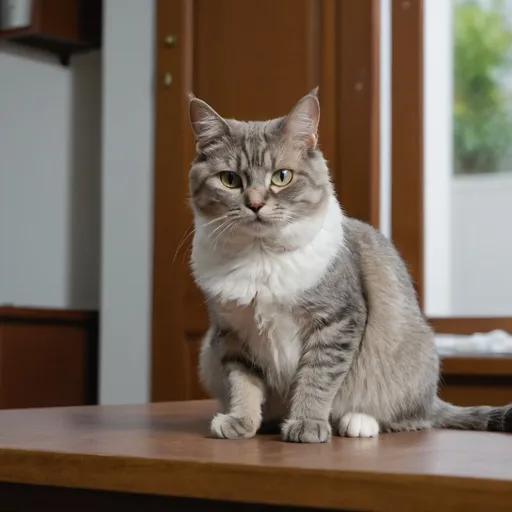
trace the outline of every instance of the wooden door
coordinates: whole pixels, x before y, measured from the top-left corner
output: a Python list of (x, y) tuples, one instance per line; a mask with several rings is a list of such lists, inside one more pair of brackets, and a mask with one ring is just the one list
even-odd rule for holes
[(189, 126), (186, 95), (190, 91), (212, 105), (221, 115), (242, 119), (265, 119), (283, 115), (307, 92), (319, 84), (322, 107), (320, 143), (330, 164), (341, 201), (349, 214), (377, 224), (378, 160), (378, 21), (377, 0), (157, 0), (156, 87), (154, 256), (152, 350), (152, 401), (193, 399), (204, 396), (197, 379), (197, 357), (200, 339), (208, 325), (201, 294), (191, 280), (188, 265), (188, 251), (191, 240), (192, 218), (186, 202), (188, 168), (193, 155), (193, 137)]

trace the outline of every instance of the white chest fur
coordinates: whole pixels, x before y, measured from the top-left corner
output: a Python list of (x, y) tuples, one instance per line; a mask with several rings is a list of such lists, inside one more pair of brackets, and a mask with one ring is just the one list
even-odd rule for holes
[(196, 219), (196, 227), (192, 255), (192, 267), (196, 281), (205, 294), (214, 302), (216, 311), (231, 328), (240, 334), (249, 346), (255, 360), (275, 376), (275, 384), (281, 386), (293, 376), (300, 357), (300, 343), (298, 337), (298, 329), (292, 313), (293, 305), (301, 294), (319, 283), (343, 242), (342, 212), (334, 196), (326, 210), (316, 217), (310, 217), (287, 227), (283, 235), (283, 240), (293, 240), (294, 246), (288, 250), (272, 250), (260, 239), (245, 240), (237, 246), (236, 238), (211, 244), (211, 228), (207, 226), (202, 227), (200, 219)]
[(297, 326), (290, 306), (270, 301), (255, 299), (250, 306), (242, 306), (231, 303), (216, 304), (215, 308), (217, 315), (239, 335), (245, 342), (255, 363), (264, 368), (270, 385), (275, 388), (283, 390), (287, 388), (296, 370), (300, 356), (300, 343)]

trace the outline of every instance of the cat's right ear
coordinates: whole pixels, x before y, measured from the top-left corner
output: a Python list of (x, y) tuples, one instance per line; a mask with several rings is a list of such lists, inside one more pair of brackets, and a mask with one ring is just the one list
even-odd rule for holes
[(230, 128), (226, 121), (211, 107), (205, 102), (197, 98), (193, 94), (189, 94), (189, 113), (191, 126), (194, 132), (196, 141), (198, 147), (203, 148), (213, 141), (222, 137), (230, 133)]

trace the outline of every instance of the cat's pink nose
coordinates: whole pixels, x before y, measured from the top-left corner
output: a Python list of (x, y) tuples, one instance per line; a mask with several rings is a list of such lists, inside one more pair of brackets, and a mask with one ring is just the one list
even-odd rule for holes
[(256, 213), (264, 206), (264, 203), (260, 202), (248, 202), (247, 205), (247, 207)]

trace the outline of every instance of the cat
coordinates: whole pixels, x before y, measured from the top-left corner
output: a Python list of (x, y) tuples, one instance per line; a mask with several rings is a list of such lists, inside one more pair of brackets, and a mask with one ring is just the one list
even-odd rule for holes
[(440, 365), (432, 331), (420, 309), (408, 270), (392, 243), (372, 226), (345, 215), (336, 197), (326, 162), (318, 146), (319, 102), (317, 88), (302, 98), (286, 116), (268, 121), (241, 121), (223, 118), (205, 102), (190, 94), (189, 101), (190, 119), (196, 142), (196, 153), (190, 168), (189, 187), (195, 226), (191, 257), (192, 275), (205, 297), (211, 324), (202, 342), (198, 370), (203, 387), (219, 401), (220, 411), (213, 418), (209, 429), (214, 437), (227, 439), (250, 438), (266, 426), (278, 426), (284, 441), (309, 443), (328, 442), (333, 433), (350, 437), (373, 437), (382, 432), (426, 429), (432, 427), (502, 431), (512, 431), (512, 407), (459, 407), (443, 402), (437, 395)]

